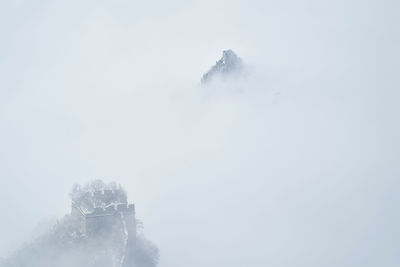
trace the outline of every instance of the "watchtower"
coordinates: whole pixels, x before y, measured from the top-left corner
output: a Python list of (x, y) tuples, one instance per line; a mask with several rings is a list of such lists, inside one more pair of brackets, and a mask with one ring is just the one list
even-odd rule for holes
[(136, 244), (136, 229), (135, 208), (134, 204), (128, 204), (125, 193), (117, 190), (104, 190), (100, 191), (87, 192), (83, 194), (78, 198), (72, 200), (72, 206), (71, 215), (76, 219), (79, 230), (90, 238), (109, 236), (116, 231), (120, 231), (121, 234), (126, 236), (127, 244), (132, 245)]

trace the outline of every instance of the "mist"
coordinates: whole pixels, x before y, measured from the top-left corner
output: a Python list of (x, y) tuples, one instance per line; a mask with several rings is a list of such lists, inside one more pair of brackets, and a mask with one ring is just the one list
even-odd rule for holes
[[(399, 249), (400, 167), (399, 82), (398, 75), (400, 58), (399, 3), (395, 1), (225, 1), (179, 1), (135, 3), (128, 1), (20, 1), (2, 1), (0, 9), (0, 186), (2, 219), (0, 225), (0, 257), (6, 258), (22, 245), (37, 236), (40, 226), (71, 211), (69, 193), (73, 184), (99, 179), (121, 183), (127, 190), (129, 200), (135, 203), (137, 217), (143, 222), (145, 235), (160, 249), (159, 267), (186, 266), (398, 266), (400, 262)], [(232, 49), (244, 60), (247, 74), (231, 81), (218, 81), (205, 87), (200, 84), (201, 77), (221, 56), (225, 49)]]

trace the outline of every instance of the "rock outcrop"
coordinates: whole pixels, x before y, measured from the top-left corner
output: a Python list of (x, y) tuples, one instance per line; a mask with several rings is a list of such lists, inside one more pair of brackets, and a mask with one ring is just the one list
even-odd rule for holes
[(208, 72), (204, 74), (201, 80), (202, 84), (206, 84), (217, 78), (225, 79), (242, 73), (244, 65), (242, 59), (237, 56), (232, 50), (224, 50), (222, 56), (222, 58), (216, 62), (216, 64), (210, 68)]

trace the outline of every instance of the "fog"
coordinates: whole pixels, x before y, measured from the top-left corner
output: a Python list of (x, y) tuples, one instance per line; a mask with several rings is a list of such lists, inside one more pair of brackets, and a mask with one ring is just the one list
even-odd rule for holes
[[(69, 193), (73, 184), (100, 178), (106, 181), (116, 181), (125, 187), (130, 201), (136, 204), (136, 216), (143, 222), (145, 235), (160, 249), (160, 267), (187, 266), (399, 266), (400, 151), (399, 96), (400, 46), (399, 13), (400, 4), (396, 1), (257, 1), (249, 0), (161, 1), (135, 2), (122, 0), (110, 1), (47, 1), (5, 0), (0, 3), (0, 206), (2, 217), (0, 225), (0, 257), (5, 257), (37, 235), (45, 224), (70, 212)], [(233, 49), (246, 63), (246, 75), (235, 80), (200, 86), (201, 76), (218, 60), (225, 49)]]

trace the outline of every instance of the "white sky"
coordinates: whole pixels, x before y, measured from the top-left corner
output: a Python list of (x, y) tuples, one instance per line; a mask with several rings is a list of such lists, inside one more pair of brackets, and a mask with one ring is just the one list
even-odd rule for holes
[[(137, 207), (137, 215), (144, 223), (146, 235), (161, 249), (160, 267), (187, 266), (308, 266), (399, 266), (400, 150), (399, 99), (400, 25), (398, 1), (257, 1), (253, 0), (153, 1), (52, 1), (2, 0), (0, 4), (0, 188), (1, 201), (0, 254), (5, 256), (33, 235), (37, 224), (53, 216), (61, 216), (69, 211), (68, 193), (74, 183), (83, 183), (94, 178), (117, 181), (125, 186)], [(198, 84), (202, 74), (230, 47), (250, 66), (251, 74), (237, 85), (202, 89)]]

